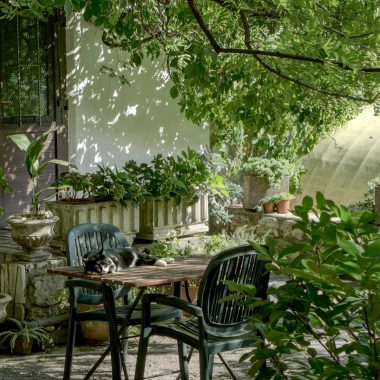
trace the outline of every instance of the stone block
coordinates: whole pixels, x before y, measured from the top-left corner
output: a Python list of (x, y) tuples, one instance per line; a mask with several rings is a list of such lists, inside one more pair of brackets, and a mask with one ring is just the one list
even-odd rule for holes
[(264, 217), (259, 220), (256, 230), (257, 234), (262, 237), (267, 236), (278, 237), (279, 235), (279, 224), (278, 220), (274, 217)]
[(62, 276), (58, 276), (46, 274), (45, 275), (34, 277), (30, 282), (30, 303), (37, 306), (43, 307), (47, 307), (55, 305), (63, 301), (67, 296), (66, 292), (65, 285), (66, 278)]

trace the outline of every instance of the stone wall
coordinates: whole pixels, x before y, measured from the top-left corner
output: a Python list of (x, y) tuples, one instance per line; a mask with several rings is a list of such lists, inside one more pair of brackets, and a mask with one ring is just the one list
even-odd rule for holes
[(1, 231), (0, 236), (0, 292), (8, 294), (13, 298), (12, 302), (7, 306), (7, 313), (8, 317), (13, 317), (20, 320), (41, 320), (50, 318), (67, 313), (67, 294), (64, 286), (66, 277), (47, 274), (47, 268), (64, 266), (66, 262), (65, 258), (61, 256), (54, 256), (50, 259), (37, 262), (29, 262), (15, 261), (14, 258), (20, 248), (14, 244), (6, 232)]
[(302, 236), (302, 231), (292, 228), (293, 225), (299, 218), (290, 213), (284, 214), (273, 213), (271, 214), (264, 214), (250, 210), (244, 209), (241, 207), (232, 207), (227, 210), (233, 217), (231, 222), (226, 226), (227, 232), (234, 232), (237, 227), (245, 226), (256, 227), (256, 232), (259, 237), (264, 237), (270, 235), (274, 237), (279, 237), (285, 240), (291, 241), (294, 240), (301, 240)]

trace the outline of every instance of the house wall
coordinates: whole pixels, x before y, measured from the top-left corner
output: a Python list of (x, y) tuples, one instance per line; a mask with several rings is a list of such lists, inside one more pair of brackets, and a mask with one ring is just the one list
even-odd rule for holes
[(75, 15), (67, 24), (66, 46), (67, 54), (67, 90), (69, 105), (68, 115), (69, 159), (78, 166), (80, 171), (94, 171), (98, 162), (110, 166), (121, 166), (126, 160), (133, 159), (139, 162), (148, 162), (156, 153), (175, 154), (189, 146), (198, 149), (208, 144), (208, 130), (192, 124), (184, 118), (177, 103), (169, 95), (171, 81), (166, 78), (160, 63), (155, 66), (146, 61), (141, 68), (124, 73), (131, 85), (121, 85), (119, 78), (112, 78), (100, 70), (103, 64), (116, 69), (117, 62), (127, 58), (123, 52), (109, 49), (101, 42), (101, 32)]

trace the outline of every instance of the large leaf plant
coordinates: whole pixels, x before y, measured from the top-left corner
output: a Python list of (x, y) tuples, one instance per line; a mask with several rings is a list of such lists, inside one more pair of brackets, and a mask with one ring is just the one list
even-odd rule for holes
[(269, 301), (255, 300), (255, 290), (246, 285), (238, 288), (251, 295), (249, 303), (258, 310), (252, 326), (261, 333), (256, 338), (251, 352), (245, 355), (243, 359), (249, 359), (252, 364), (248, 375), (256, 379), (350, 379), (354, 380), (369, 379), (380, 379), (380, 239), (378, 227), (374, 225), (375, 214), (368, 211), (359, 211), (351, 212), (344, 206), (340, 206), (325, 198), (321, 193), (317, 193), (316, 202), (310, 197), (305, 197), (301, 205), (295, 207), (294, 214), (300, 218), (293, 226), (303, 232), (303, 240), (291, 243), (277, 239), (267, 238), (267, 249), (253, 242), (253, 246), (262, 253), (264, 259), (269, 260), (268, 269), (275, 274), (285, 276), (286, 280), (281, 286), (269, 288)]
[(32, 216), (37, 217), (41, 212), (41, 194), (48, 190), (55, 190), (60, 187), (54, 186), (40, 187), (40, 177), (48, 165), (53, 164), (68, 166), (74, 166), (67, 161), (58, 159), (54, 159), (42, 161), (43, 150), (48, 137), (51, 131), (47, 131), (42, 134), (31, 142), (25, 134), (16, 134), (8, 136), (16, 145), (19, 149), (25, 153), (25, 167), (29, 175), (32, 186), (32, 205), (31, 212)]

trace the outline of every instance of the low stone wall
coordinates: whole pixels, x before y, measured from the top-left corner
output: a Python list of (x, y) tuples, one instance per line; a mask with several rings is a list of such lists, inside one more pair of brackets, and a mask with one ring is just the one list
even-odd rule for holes
[(271, 214), (263, 214), (250, 210), (244, 209), (241, 207), (232, 207), (227, 210), (233, 217), (231, 222), (226, 226), (227, 232), (234, 232), (237, 227), (247, 226), (252, 227), (256, 227), (256, 232), (259, 237), (264, 237), (269, 235), (275, 237), (279, 237), (287, 241), (301, 240), (302, 236), (302, 231), (292, 228), (293, 225), (299, 218), (290, 213), (284, 214), (273, 213)]
[(15, 261), (14, 259), (20, 249), (9, 237), (9, 232), (0, 231), (0, 292), (8, 294), (13, 298), (12, 302), (7, 305), (7, 313), (8, 317), (13, 317), (20, 320), (41, 320), (61, 315), (67, 312), (67, 292), (64, 286), (66, 278), (62, 276), (51, 275), (47, 273), (47, 268), (62, 266), (66, 265), (66, 258), (59, 256), (54, 256), (50, 259), (38, 262), (31, 262)]

